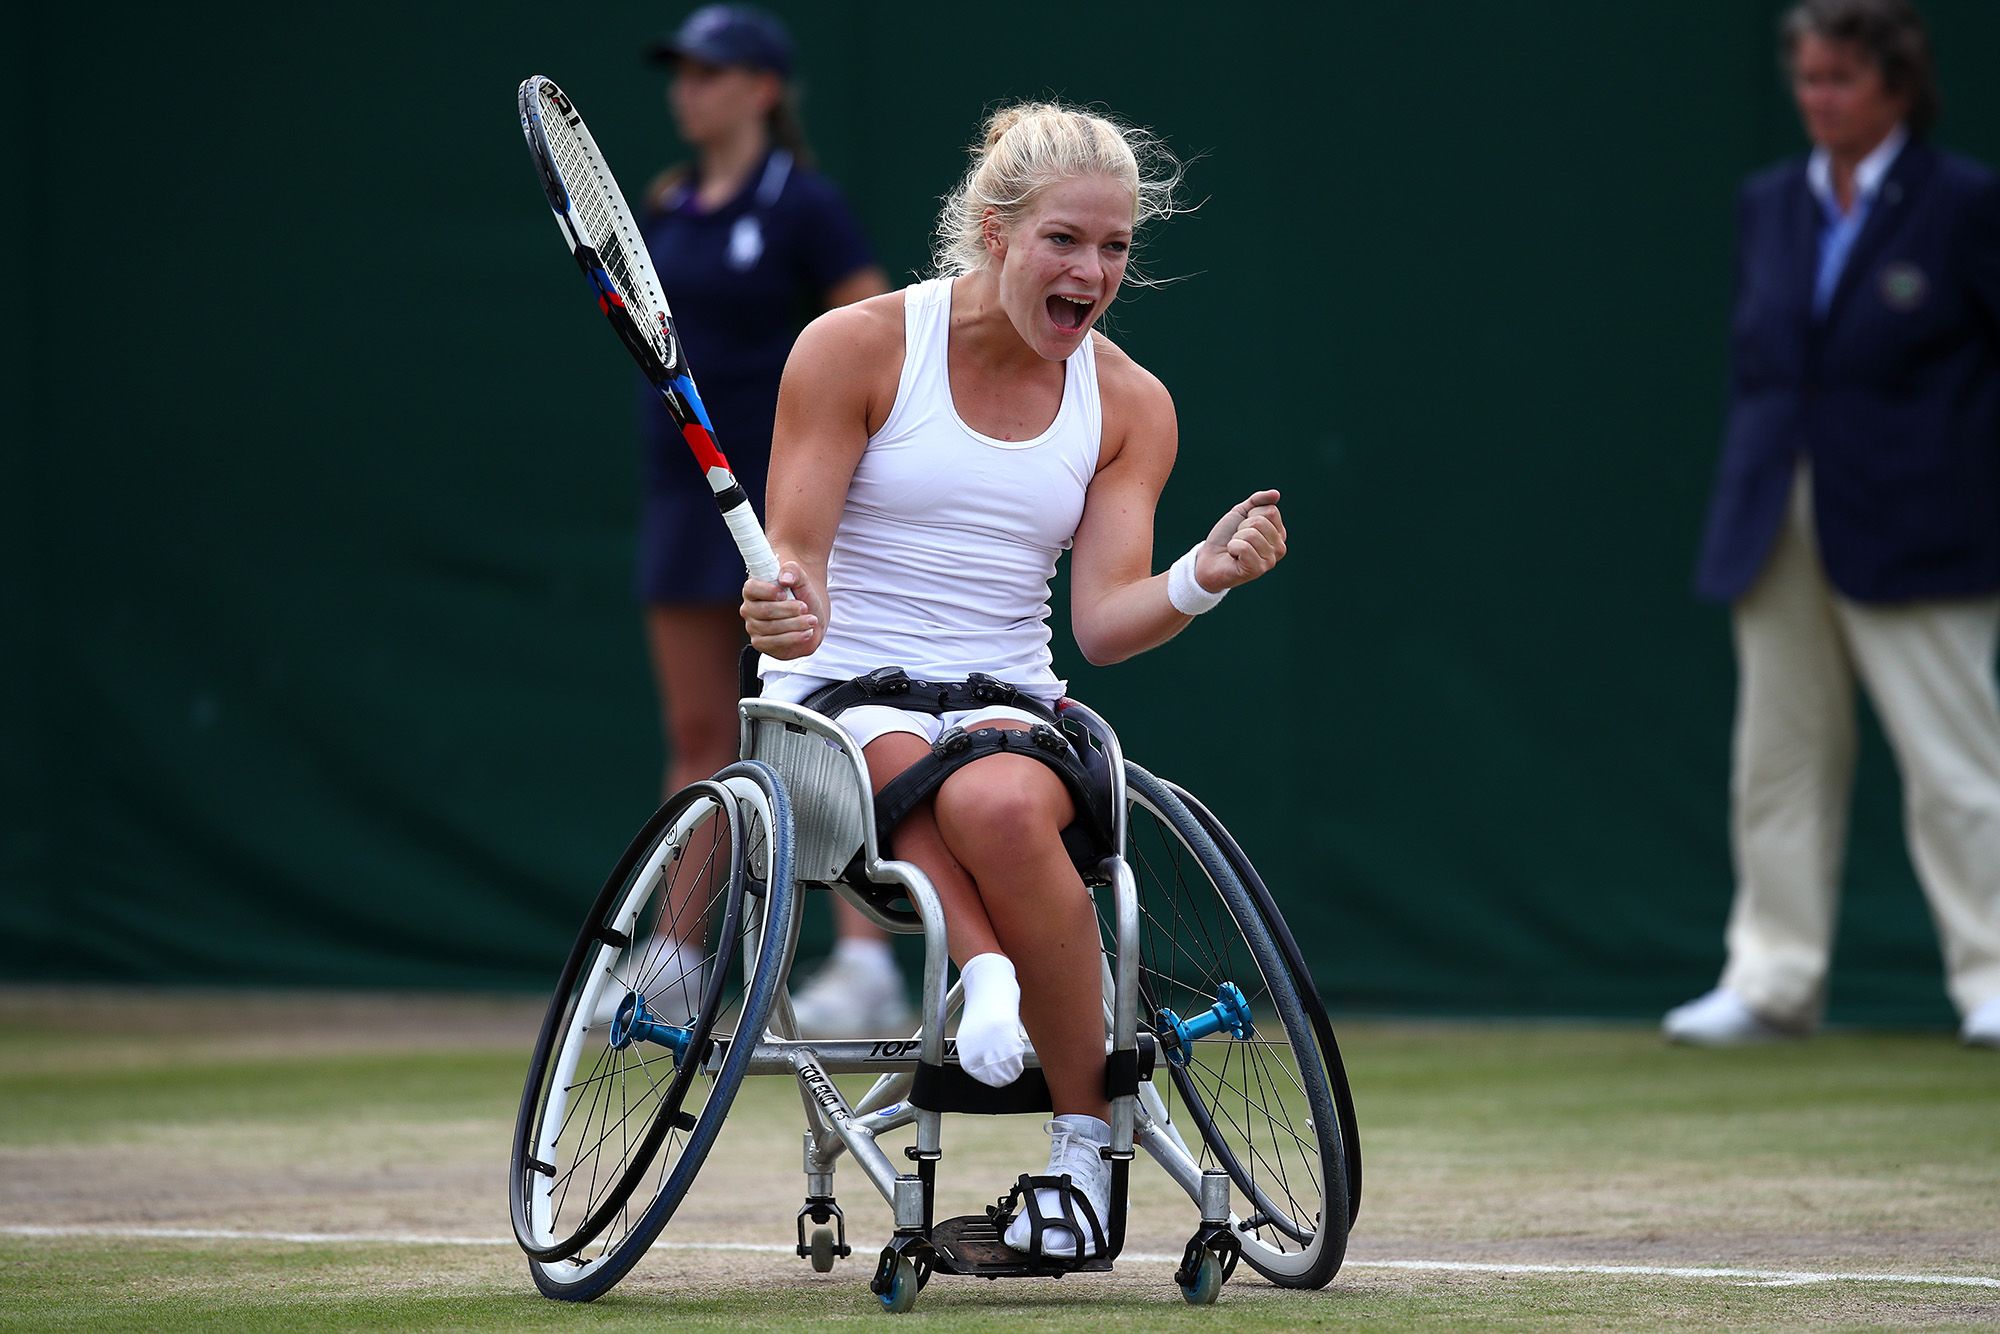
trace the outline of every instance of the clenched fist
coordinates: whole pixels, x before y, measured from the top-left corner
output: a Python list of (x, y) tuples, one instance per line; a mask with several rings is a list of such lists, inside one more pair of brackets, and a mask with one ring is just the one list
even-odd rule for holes
[(1216, 594), (1249, 582), (1270, 571), (1286, 553), (1286, 530), (1278, 507), (1279, 491), (1259, 490), (1232, 508), (1218, 521), (1200, 547), (1193, 571), (1200, 587)]

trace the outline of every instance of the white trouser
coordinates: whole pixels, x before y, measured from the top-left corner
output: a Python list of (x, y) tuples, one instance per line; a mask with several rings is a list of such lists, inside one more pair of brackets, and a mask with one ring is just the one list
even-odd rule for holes
[[(884, 705), (858, 705), (844, 711), (838, 721), (855, 743), (863, 748), (889, 732), (906, 732), (934, 745), (946, 729), (959, 726), (971, 731), (983, 724), (1006, 719), (1035, 726), (1044, 720), (1028, 711), (998, 704), (936, 715)], [(791, 673), (775, 672), (764, 678), (762, 697), (789, 703), (801, 703), (817, 690), (836, 683), (834, 679)], [(1042, 702), (1052, 707), (1059, 695), (1054, 693)]]
[(1848, 602), (1829, 586), (1817, 555), (1808, 478), (1802, 468), (1768, 567), (1733, 610), (1739, 689), (1733, 753), (1732, 832), (1738, 886), (1727, 932), (1728, 960), (1721, 983), (1774, 1023), (1810, 1026), (1822, 1012), (1834, 927), (1856, 741), (1854, 683), (1858, 676), (1882, 722), (1901, 771), (1908, 846), (1941, 939), (1950, 998), (1962, 1013), (2000, 994), (2000, 699), (1996, 699), (1995, 651), (2000, 632), (2000, 596), (1873, 605)]

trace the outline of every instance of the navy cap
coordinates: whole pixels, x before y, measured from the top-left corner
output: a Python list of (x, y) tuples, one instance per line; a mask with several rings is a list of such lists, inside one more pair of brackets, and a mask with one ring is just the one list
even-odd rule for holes
[(657, 40), (647, 49), (650, 59), (666, 64), (685, 57), (720, 66), (737, 66), (770, 71), (788, 79), (792, 68), (792, 41), (782, 22), (764, 11), (745, 5), (712, 4), (702, 7), (690, 15), (671, 36)]

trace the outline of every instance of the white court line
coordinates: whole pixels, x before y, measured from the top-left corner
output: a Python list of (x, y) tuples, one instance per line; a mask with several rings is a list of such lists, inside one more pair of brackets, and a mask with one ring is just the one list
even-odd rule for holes
[(1958, 1275), (1793, 1271), (1777, 1271), (1721, 1267), (1682, 1267), (1631, 1265), (1559, 1264), (1522, 1264), (1419, 1260), (1348, 1260), (1343, 1267), (1364, 1267), (1521, 1275), (1546, 1274), (1574, 1274), (1728, 1279), (1745, 1281), (1764, 1286), (1788, 1286), (1840, 1281), (1945, 1285), (2000, 1289), (2000, 1278)]
[[(2000, 1289), (2000, 1278), (1960, 1275), (1759, 1270), (1746, 1268), (1584, 1264), (1533, 1264), (1411, 1259), (1362, 1260), (1349, 1258), (1342, 1267), (1510, 1275), (1581, 1275), (1735, 1280), (1765, 1286), (1785, 1286), (1840, 1282), (1934, 1285)], [(0, 1235), (31, 1237), (87, 1237), (141, 1239), (186, 1239), (338, 1244), (374, 1244), (509, 1247), (515, 1244), (511, 1237), (482, 1237), (393, 1233), (323, 1233), (87, 1225), (62, 1226), (0, 1225)], [(670, 1244), (680, 1249), (794, 1255), (794, 1247), (774, 1244), (676, 1241)], [(1179, 1264), (1180, 1254), (1125, 1252), (1119, 1258), (1136, 1263)]]

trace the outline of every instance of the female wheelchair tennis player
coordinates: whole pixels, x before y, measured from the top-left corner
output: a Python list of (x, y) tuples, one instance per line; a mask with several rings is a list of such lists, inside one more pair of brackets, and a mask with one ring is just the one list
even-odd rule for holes
[[(798, 1080), (808, 1121), (798, 1250), (823, 1270), (850, 1251), (831, 1185), (836, 1158), (849, 1153), (892, 1207), (894, 1227), (870, 1286), (889, 1310), (907, 1310), (933, 1272), (1025, 1276), (1107, 1268), (1123, 1246), (1129, 1164), (1143, 1149), (1199, 1208), (1178, 1279), (1190, 1301), (1211, 1301), (1240, 1258), (1281, 1285), (1321, 1287), (1339, 1267), (1360, 1190), (1353, 1113), (1330, 1029), (1296, 946), (1246, 857), (1200, 803), (1125, 761), (1110, 728), (1064, 694), (1049, 656), (1048, 585), (1061, 549), (1072, 549), (1073, 631), (1092, 662), (1115, 662), (1163, 642), (1285, 555), (1276, 491), (1252, 493), (1165, 573), (1151, 574), (1153, 513), (1176, 453), (1173, 404), (1161, 384), (1091, 328), (1123, 283), (1135, 228), (1169, 209), (1177, 168), (1149, 137), (1088, 113), (1042, 103), (999, 112), (940, 222), (939, 278), (823, 316), (798, 341), (781, 391), (769, 507), (779, 578), (745, 583), (743, 615), (764, 670), (740, 707), (744, 761), (673, 796), (628, 849), (578, 937), (538, 1042), (515, 1139), (514, 1227), (544, 1293), (587, 1300), (618, 1282), (674, 1215), (746, 1073), (784, 1073)], [(798, 1042), (784, 988), (798, 929), (798, 887), (831, 887), (889, 929), (923, 932), (926, 955), (920, 1031), (857, 1042)], [(979, 1216), (933, 1218), (942, 1113), (1052, 1112), (1050, 1160)], [(912, 1124), (911, 1172), (897, 1172), (876, 1138)], [(830, 1076), (875, 1073), (870, 1092), (850, 1106)]]

